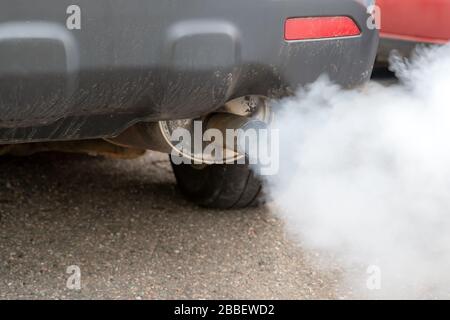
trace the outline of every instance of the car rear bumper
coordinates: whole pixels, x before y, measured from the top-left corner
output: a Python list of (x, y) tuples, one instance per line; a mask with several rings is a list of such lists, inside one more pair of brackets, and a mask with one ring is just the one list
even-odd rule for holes
[[(66, 25), (68, 1), (42, 0), (18, 0), (12, 1), (0, 0), (0, 143), (93, 138), (113, 136), (135, 122), (196, 117), (215, 110), (229, 100), (249, 94), (259, 94), (271, 97), (284, 96), (298, 87), (314, 81), (322, 74), (328, 74), (332, 80), (346, 87), (356, 86), (369, 79), (378, 43), (378, 31), (366, 29), (367, 12), (360, 0), (226, 0), (96, 0), (80, 0), (76, 3), (81, 9), (81, 30), (68, 30)], [(285, 20), (290, 17), (319, 16), (348, 16), (354, 19), (362, 30), (361, 35), (357, 37), (286, 42), (283, 37)]]

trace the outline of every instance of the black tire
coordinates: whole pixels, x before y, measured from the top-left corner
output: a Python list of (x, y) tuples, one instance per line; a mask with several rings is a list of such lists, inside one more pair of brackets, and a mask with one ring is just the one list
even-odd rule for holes
[(257, 178), (248, 165), (230, 164), (216, 165), (196, 166), (185, 164), (177, 165), (172, 163), (173, 170), (180, 190), (188, 199), (203, 207), (222, 209), (236, 209), (256, 206), (262, 203), (262, 182)]

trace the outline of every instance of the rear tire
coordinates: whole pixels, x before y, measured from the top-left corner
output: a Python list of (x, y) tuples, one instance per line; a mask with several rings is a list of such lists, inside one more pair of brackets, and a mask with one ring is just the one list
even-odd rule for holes
[(262, 183), (255, 175), (248, 165), (232, 164), (198, 166), (186, 164), (177, 165), (172, 162), (173, 170), (178, 183), (179, 188), (184, 195), (190, 200), (201, 206), (220, 209), (236, 209), (256, 206), (262, 203)]

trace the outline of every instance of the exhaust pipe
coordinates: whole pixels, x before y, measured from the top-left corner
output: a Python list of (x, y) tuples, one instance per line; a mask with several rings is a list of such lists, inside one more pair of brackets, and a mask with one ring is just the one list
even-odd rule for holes
[[(261, 105), (255, 107), (255, 101), (246, 97), (241, 99), (234, 100), (227, 104), (220, 110), (200, 120), (187, 120), (165, 121), (146, 123), (139, 123), (129, 128), (117, 137), (107, 139), (108, 142), (125, 147), (130, 147), (151, 150), (169, 154), (175, 154), (193, 161), (197, 163), (212, 164), (219, 162), (223, 163), (234, 162), (245, 157), (251, 159), (258, 156), (258, 147), (260, 140), (259, 134), (262, 129), (266, 129), (273, 116), (262, 98), (257, 96), (259, 102), (263, 101), (264, 110)], [(204, 154), (205, 146), (213, 144), (221, 151), (222, 158), (217, 160), (217, 155), (211, 156)], [(202, 143), (200, 149), (196, 140), (200, 138)], [(204, 137), (213, 136), (205, 140), (211, 140), (205, 142)], [(180, 132), (184, 138), (180, 141)], [(247, 103), (251, 103), (252, 108), (248, 107)]]
[[(264, 130), (268, 130), (268, 124), (262, 120), (245, 117), (232, 114), (219, 114), (221, 113), (212, 115), (207, 122), (207, 129), (216, 129), (220, 131), (225, 140), (221, 146), (225, 149), (236, 153), (240, 156), (245, 156), (249, 158), (254, 159), (258, 157), (258, 147), (260, 143), (260, 133)], [(227, 141), (227, 138), (231, 135), (234, 141)]]

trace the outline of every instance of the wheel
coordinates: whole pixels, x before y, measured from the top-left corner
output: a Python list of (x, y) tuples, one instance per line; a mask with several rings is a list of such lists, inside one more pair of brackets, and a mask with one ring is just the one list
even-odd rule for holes
[(262, 182), (257, 178), (248, 165), (232, 164), (203, 165), (199, 166), (187, 164), (174, 164), (171, 160), (174, 173), (178, 183), (179, 188), (186, 197), (201, 206), (220, 209), (233, 209), (251, 207), (256, 206), (262, 203)]

